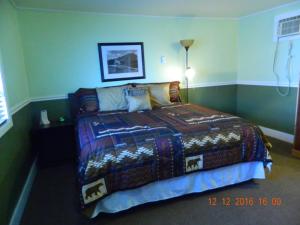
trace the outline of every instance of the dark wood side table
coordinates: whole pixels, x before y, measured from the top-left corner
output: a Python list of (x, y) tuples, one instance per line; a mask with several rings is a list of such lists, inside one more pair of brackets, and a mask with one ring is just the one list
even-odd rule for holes
[(48, 125), (40, 125), (36, 126), (33, 130), (32, 135), (33, 146), (35, 151), (38, 155), (38, 163), (41, 168), (52, 166), (60, 165), (66, 162), (75, 162), (76, 149), (74, 125), (71, 121), (65, 121), (63, 122), (52, 122)]

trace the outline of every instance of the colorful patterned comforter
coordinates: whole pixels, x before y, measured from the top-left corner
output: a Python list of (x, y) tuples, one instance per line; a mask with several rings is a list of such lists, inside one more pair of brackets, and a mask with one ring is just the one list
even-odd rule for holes
[(111, 113), (101, 113), (79, 117), (77, 127), (79, 142), (79, 166), (78, 170), (81, 199), (81, 207), (85, 208), (90, 205), (114, 192), (138, 187), (148, 183), (161, 180), (184, 175), (192, 172), (211, 169), (241, 162), (256, 161), (262, 161), (266, 164), (269, 160), (263, 134), (258, 127), (238, 117), (190, 104), (180, 104), (160, 108), (155, 110), (130, 113), (125, 112)]

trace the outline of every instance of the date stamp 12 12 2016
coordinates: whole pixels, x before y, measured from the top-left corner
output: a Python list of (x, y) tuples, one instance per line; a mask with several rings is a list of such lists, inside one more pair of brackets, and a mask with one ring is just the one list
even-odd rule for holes
[(219, 205), (227, 207), (234, 206), (239, 207), (243, 207), (262, 206), (271, 206), (278, 207), (282, 205), (282, 199), (279, 197), (274, 197), (270, 198), (264, 197), (227, 197), (229, 196), (219, 198), (212, 196), (208, 198), (208, 202), (209, 206), (215, 206)]

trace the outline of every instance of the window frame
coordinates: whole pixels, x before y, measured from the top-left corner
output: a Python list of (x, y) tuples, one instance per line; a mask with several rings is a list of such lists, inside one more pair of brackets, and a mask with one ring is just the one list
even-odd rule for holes
[(7, 115), (8, 113), (8, 119), (1, 125), (0, 126), (0, 138), (11, 128), (13, 127), (13, 123), (11, 115), (9, 108), (9, 105), (7, 95), (7, 91), (5, 81), (5, 76), (3, 70), (3, 65), (2, 61), (1, 52), (0, 53), (0, 82), (2, 82), (3, 87), (4, 97), (6, 105)]

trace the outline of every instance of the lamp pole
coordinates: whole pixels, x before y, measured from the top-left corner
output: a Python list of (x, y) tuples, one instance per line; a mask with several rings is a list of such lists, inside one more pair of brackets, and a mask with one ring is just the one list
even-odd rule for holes
[(189, 47), (185, 47), (186, 53), (186, 69), (188, 69), (188, 53)]
[(183, 40), (180, 40), (180, 44), (185, 48), (186, 53), (185, 74), (186, 85), (187, 85), (186, 96), (187, 104), (189, 101), (189, 95), (188, 91), (189, 85), (188, 70), (190, 69), (188, 63), (188, 53), (189, 47), (193, 44), (194, 40), (192, 39), (187, 39)]
[[(187, 103), (189, 103), (189, 89), (188, 91), (189, 86), (189, 82), (187, 74), (185, 74), (186, 83), (187, 87), (186, 95)], [(188, 63), (188, 53), (189, 47), (185, 47), (186, 53), (186, 66), (185, 70), (186, 72), (189, 68)]]

